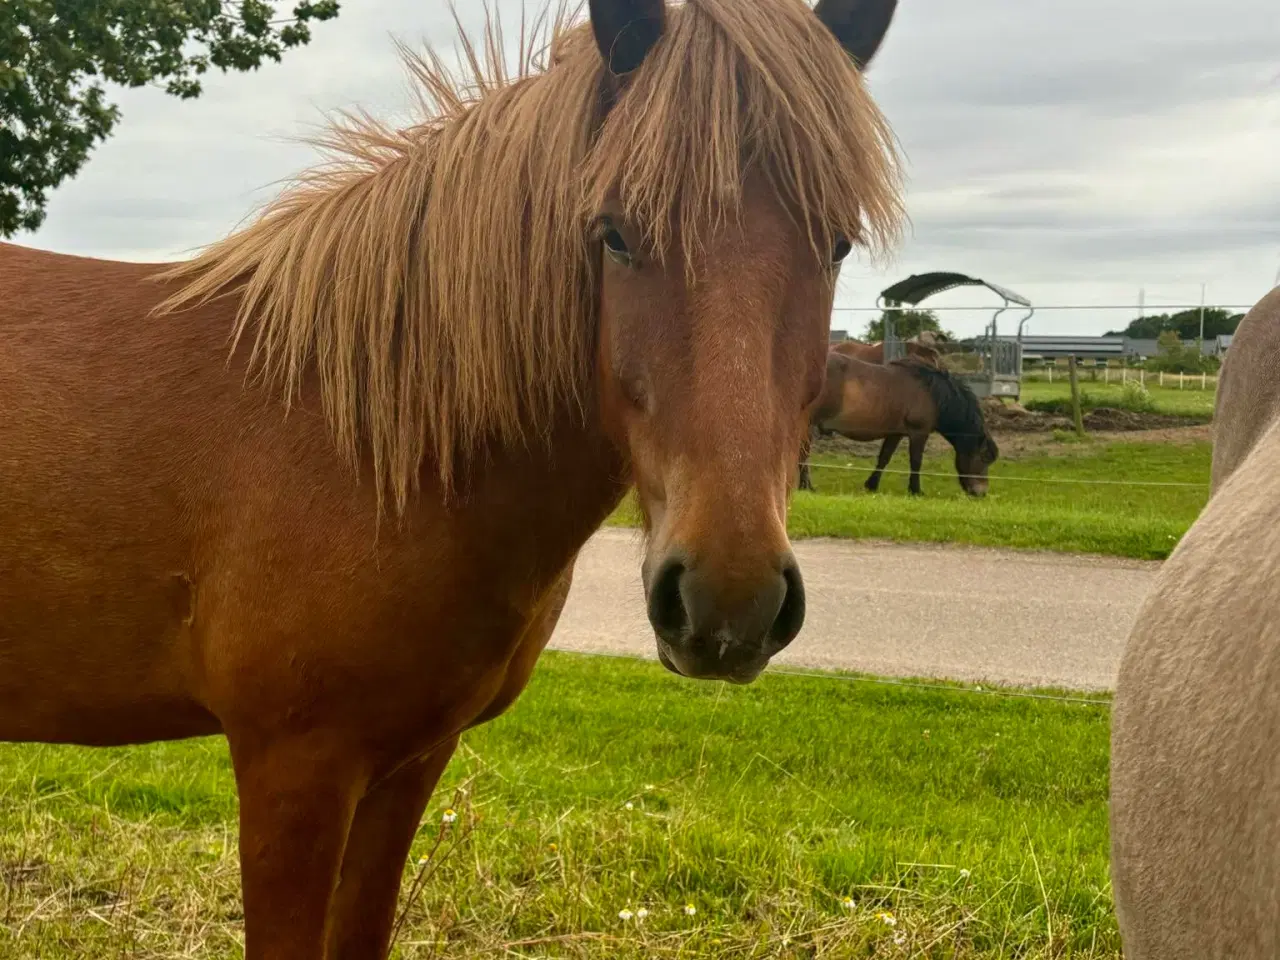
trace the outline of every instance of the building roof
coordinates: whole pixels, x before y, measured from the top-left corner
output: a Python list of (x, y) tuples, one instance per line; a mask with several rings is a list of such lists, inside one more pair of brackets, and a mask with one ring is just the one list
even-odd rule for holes
[[(1120, 337), (1056, 336), (1051, 335), (1024, 335), (1021, 342), (1024, 354), (1045, 357), (1065, 357), (1073, 354), (1081, 358), (1118, 358), (1125, 355), (1125, 339)], [(1017, 338), (1013, 336), (1001, 336), (996, 339), (1007, 342), (1016, 342)], [(983, 338), (974, 338), (968, 343), (979, 343)]]

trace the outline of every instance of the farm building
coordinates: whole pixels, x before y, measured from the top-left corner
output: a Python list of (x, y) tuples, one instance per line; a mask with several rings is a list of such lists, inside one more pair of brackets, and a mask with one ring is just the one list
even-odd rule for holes
[[(1058, 360), (1075, 354), (1077, 359), (1098, 361), (1119, 360), (1125, 358), (1125, 339), (1120, 337), (1106, 337), (1035, 335), (1024, 335), (1021, 340), (1023, 360)], [(1000, 338), (1013, 341), (1014, 338)]]
[[(1023, 361), (1056, 361), (1074, 354), (1079, 361), (1099, 363), (1128, 360), (1145, 360), (1159, 355), (1158, 340), (1115, 336), (1090, 337), (1086, 336), (1024, 335), (1021, 339)], [(1221, 335), (1200, 343), (1201, 352), (1207, 356), (1224, 356), (1229, 348), (1232, 335)], [(1196, 349), (1197, 340), (1185, 340), (1182, 345), (1187, 349)], [(1014, 342), (1016, 337), (999, 337), (1001, 341)]]

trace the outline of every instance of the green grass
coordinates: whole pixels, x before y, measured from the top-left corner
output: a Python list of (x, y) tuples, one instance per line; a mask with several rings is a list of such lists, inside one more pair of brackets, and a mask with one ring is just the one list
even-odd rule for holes
[[(1010, 453), (992, 466), (990, 491), (984, 500), (972, 501), (958, 487), (952, 454), (935, 440), (922, 466), (924, 497), (908, 497), (904, 473), (885, 473), (878, 495), (867, 494), (862, 485), (874, 465), (874, 457), (815, 456), (812, 474), (817, 493), (797, 492), (789, 512), (788, 527), (792, 536), (951, 543), (1112, 555), (1142, 559), (1161, 559), (1167, 556), (1207, 502), (1212, 444), (1204, 442), (1186, 444), (1080, 441), (1070, 434), (1048, 452)], [(628, 498), (609, 520), (614, 525), (632, 525), (639, 521), (635, 503)], [(1093, 481), (1187, 483), (1205, 486), (1130, 486)], [(907, 470), (905, 446), (890, 464), (891, 471)]]
[[(1153, 378), (1148, 377), (1146, 387), (1152, 401), (1151, 412), (1171, 416), (1179, 416), (1208, 421), (1213, 416), (1216, 391), (1212, 386), (1206, 390), (1199, 390), (1198, 383), (1193, 389), (1189, 377), (1186, 389), (1180, 390), (1175, 386), (1158, 387)], [(1030, 409), (1043, 408), (1051, 404), (1066, 410), (1070, 400), (1070, 388), (1064, 373), (1060, 380), (1055, 374), (1055, 382), (1023, 381), (1021, 402)], [(1124, 386), (1118, 382), (1091, 381), (1085, 377), (1079, 383), (1082, 394), (1082, 406), (1086, 409), (1104, 406), (1126, 409)]]
[[(1106, 801), (1109, 713), (1107, 707), (774, 674), (745, 689), (674, 678), (656, 664), (550, 653), (544, 657), (525, 696), (505, 717), (468, 734), (428, 810), (404, 882), (412, 888), (419, 856), (432, 853), (401, 938), (400, 957), (747, 958), (1120, 958), (1108, 880)], [(0, 745), (0, 957), (54, 960), (87, 957), (236, 957), (241, 949), (234, 792), (225, 745), (212, 740), (111, 750)], [(440, 826), (446, 805), (460, 812), (453, 826)], [(648, 909), (643, 923), (618, 913)]]

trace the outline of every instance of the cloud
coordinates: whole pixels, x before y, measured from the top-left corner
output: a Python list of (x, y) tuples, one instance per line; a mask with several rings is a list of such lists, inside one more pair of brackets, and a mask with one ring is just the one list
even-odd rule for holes
[[(911, 231), (892, 266), (878, 271), (850, 262), (837, 299), (841, 306), (872, 307), (879, 289), (910, 273), (939, 268), (973, 271), (1028, 295), (1038, 303), (1135, 303), (1141, 287), (1150, 301), (1198, 300), (1202, 282), (1216, 302), (1251, 304), (1271, 285), (1280, 259), (1280, 73), (1276, 66), (1280, 27), (1271, 0), (1125, 0), (1022, 0), (905, 0), (868, 81), (900, 138), (907, 164)], [(316, 26), (312, 44), (251, 75), (210, 76), (201, 100), (181, 103), (154, 90), (120, 92), (124, 118), (115, 137), (96, 151), (81, 176), (55, 193), (43, 231), (18, 242), (91, 255), (148, 260), (178, 257), (236, 227), (288, 177), (316, 159), (310, 148), (292, 140), (312, 132), (328, 112), (362, 106), (379, 116), (405, 117), (412, 99), (392, 39), (449, 47), (457, 34), (444, 0), (363, 0), (346, 4), (338, 20)], [(1037, 317), (1038, 331), (1099, 332), (1123, 324), (1114, 313), (1082, 311)], [(457, 3), (463, 26), (474, 35), (483, 27), (483, 3)], [(514, 40), (522, 9), (520, 0), (497, 0), (495, 5)], [(980, 291), (955, 291), (937, 298), (940, 305), (992, 302)], [(947, 314), (961, 333), (980, 330), (987, 313)], [(528, 0), (526, 14), (536, 15), (540, 0)]]

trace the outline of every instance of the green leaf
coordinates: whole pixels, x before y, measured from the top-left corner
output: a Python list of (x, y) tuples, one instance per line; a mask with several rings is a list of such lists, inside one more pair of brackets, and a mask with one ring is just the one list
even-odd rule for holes
[(118, 107), (107, 100), (104, 83), (133, 87), (155, 84), (182, 100), (201, 95), (200, 78), (212, 65), (225, 72), (256, 70), (266, 60), (279, 62), (285, 49), (307, 44), (311, 37), (310, 23), (334, 19), (340, 11), (337, 0), (297, 3), (288, 18), (275, 0), (242, 0), (238, 4), (216, 0), (7, 0), (0, 1), (0, 238), (42, 225), (48, 194), (80, 171), (95, 147), (110, 136), (120, 118)]

